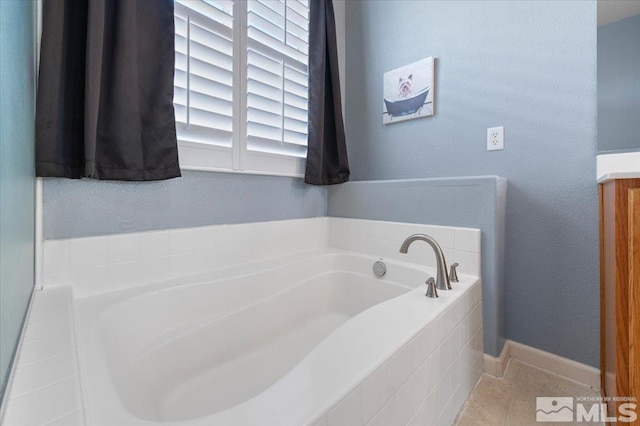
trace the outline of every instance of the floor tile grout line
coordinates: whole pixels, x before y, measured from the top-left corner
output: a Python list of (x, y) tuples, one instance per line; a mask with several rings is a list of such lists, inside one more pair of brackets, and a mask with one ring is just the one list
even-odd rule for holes
[(528, 363), (523, 361), (518, 360), (518, 362), (533, 368), (543, 371), (556, 377), (565, 380), (569, 381), (582, 387), (586, 389), (591, 389), (596, 391), (600, 391), (600, 389), (590, 386), (586, 384), (573, 379), (562, 375), (556, 372), (540, 367)]
[[(563, 387), (570, 384), (571, 388), (563, 389), (567, 395), (579, 396), (584, 392), (593, 393), (594, 389), (566, 378), (562, 376), (517, 360), (511, 359), (508, 364), (504, 375), (499, 379), (486, 373), (482, 374), (480, 380), (486, 382), (487, 386), (502, 388), (510, 392), (510, 397), (504, 396), (505, 406), (494, 398), (484, 404), (485, 408), (494, 412), (500, 406), (506, 419), (502, 422), (497, 419), (493, 424), (497, 426), (511, 426), (524, 424), (520, 417), (524, 415), (527, 418), (535, 419), (535, 401), (531, 400), (531, 394), (529, 386), (532, 380), (531, 373), (540, 378), (546, 385)], [(469, 423), (468, 410), (470, 406), (469, 404), (477, 390), (475, 386), (470, 395), (456, 417), (456, 426), (463, 424), (469, 424), (478, 425), (477, 421)], [(521, 397), (526, 397), (523, 401)]]
[[(518, 370), (514, 379), (514, 387), (513, 391), (511, 395), (511, 399), (504, 424), (506, 426), (510, 418), (518, 387), (520, 379), (520, 372), (522, 371)], [(503, 379), (505, 377), (508, 370), (513, 367), (512, 363), (513, 359), (509, 359), (507, 366), (503, 375)]]

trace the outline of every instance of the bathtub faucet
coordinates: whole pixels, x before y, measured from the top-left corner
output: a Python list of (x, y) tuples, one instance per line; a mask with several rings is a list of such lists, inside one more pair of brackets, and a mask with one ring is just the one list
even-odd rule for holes
[(417, 240), (423, 241), (429, 244), (434, 250), (436, 257), (437, 274), (436, 277), (436, 288), (440, 290), (450, 290), (451, 288), (449, 277), (447, 271), (446, 261), (442, 250), (436, 240), (430, 236), (425, 234), (415, 234), (408, 237), (403, 243), (400, 249), (400, 253), (406, 254), (410, 245)]

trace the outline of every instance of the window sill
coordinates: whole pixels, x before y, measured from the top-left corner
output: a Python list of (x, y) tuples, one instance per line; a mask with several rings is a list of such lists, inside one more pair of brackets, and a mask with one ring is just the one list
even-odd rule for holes
[(199, 171), (206, 172), (225, 173), (238, 174), (259, 175), (268, 176), (285, 177), (300, 178), (304, 178), (304, 174), (289, 174), (266, 172), (261, 171), (241, 170), (236, 170), (220, 168), (208, 167), (191, 166), (185, 165), (181, 165), (180, 168), (184, 171)]
[(233, 151), (231, 147), (220, 146), (188, 141), (178, 140), (178, 146), (180, 166), (182, 170), (188, 170), (214, 172), (248, 174), (271, 176), (278, 176), (299, 178), (304, 177), (305, 163), (304, 159), (300, 158), (285, 157), (276, 154), (262, 153), (255, 153), (250, 156), (246, 155), (243, 161), (236, 163), (233, 158)]

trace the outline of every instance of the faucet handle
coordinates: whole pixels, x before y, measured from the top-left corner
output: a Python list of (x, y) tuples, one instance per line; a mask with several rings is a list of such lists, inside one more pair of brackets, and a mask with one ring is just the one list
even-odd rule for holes
[(435, 279), (431, 277), (426, 280), (427, 288), (426, 297), (431, 298), (437, 298), (439, 297), (437, 291)]
[(459, 265), (459, 263), (453, 263), (450, 267), (449, 277), (451, 282), (459, 282), (456, 269)]

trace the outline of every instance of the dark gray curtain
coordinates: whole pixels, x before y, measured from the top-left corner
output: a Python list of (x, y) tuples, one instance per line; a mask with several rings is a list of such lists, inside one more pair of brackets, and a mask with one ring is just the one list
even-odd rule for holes
[(305, 178), (305, 183), (317, 185), (329, 185), (347, 182), (350, 175), (343, 122), (339, 78), (335, 21), (332, 0), (310, 0), (309, 52), (309, 136)]
[(167, 179), (180, 176), (173, 105), (174, 45), (173, 0), (44, 0), (43, 28), (37, 101), (36, 134), (36, 175), (72, 178), (88, 177), (97, 179), (138, 181)]

